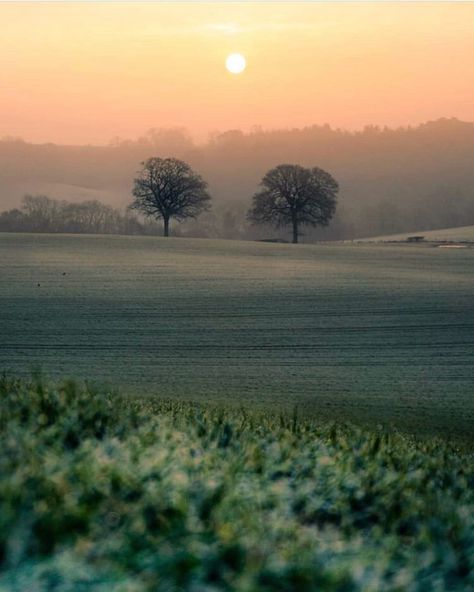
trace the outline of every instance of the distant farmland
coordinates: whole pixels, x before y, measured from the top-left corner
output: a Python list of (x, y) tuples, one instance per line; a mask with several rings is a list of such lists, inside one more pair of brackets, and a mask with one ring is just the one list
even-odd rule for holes
[(405, 241), (411, 236), (423, 236), (425, 241), (434, 242), (448, 242), (471, 243), (474, 245), (474, 226), (464, 226), (466, 227), (450, 228), (435, 230), (412, 232), (400, 234), (379, 236), (365, 239), (359, 239), (355, 242), (378, 242), (401, 241)]
[(473, 428), (474, 338), (474, 249), (453, 250), (390, 245), (286, 245), (224, 241), (121, 237), (0, 234), (0, 369), (23, 374), (38, 366), (53, 377), (70, 376), (111, 383), (123, 391), (278, 408), (298, 405), (300, 412), (317, 416), (397, 423), (409, 428), (467, 433)]

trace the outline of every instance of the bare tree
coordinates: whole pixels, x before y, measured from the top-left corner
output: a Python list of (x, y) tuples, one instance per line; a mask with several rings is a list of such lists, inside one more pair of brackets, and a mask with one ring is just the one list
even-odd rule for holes
[(97, 200), (88, 200), (76, 203), (65, 203), (62, 210), (62, 218), (64, 227), (70, 232), (77, 232), (81, 233), (85, 232), (94, 233), (119, 233), (124, 225), (124, 218), (119, 211), (108, 205), (106, 205)]
[(262, 189), (253, 196), (253, 205), (247, 214), (248, 220), (255, 224), (272, 224), (278, 227), (291, 224), (293, 232), (293, 243), (298, 243), (299, 225), (326, 226), (334, 214), (336, 206), (336, 199), (338, 191), (338, 184), (330, 174), (319, 168), (307, 168), (297, 165), (282, 164), (268, 171), (261, 181)]
[(45, 195), (30, 195), (28, 194), (23, 197), (21, 206), (24, 213), (29, 219), (31, 231), (37, 230), (41, 232), (57, 232), (60, 225), (61, 210), (64, 205), (64, 202), (52, 199)]
[(164, 236), (169, 236), (169, 222), (171, 218), (181, 221), (188, 218), (195, 218), (204, 211), (209, 210), (210, 196), (207, 191), (207, 183), (184, 162), (174, 158), (151, 158), (142, 163), (143, 167), (138, 176), (134, 181), (133, 195), (135, 199), (129, 207), (140, 211), (147, 216), (163, 220), (164, 228)]

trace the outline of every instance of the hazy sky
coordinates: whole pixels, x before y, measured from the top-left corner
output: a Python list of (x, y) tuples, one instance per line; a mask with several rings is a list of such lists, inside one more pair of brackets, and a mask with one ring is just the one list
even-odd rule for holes
[[(197, 138), (205, 138), (209, 131), (260, 125), (266, 128), (294, 127), (326, 122), (339, 127), (357, 128), (369, 123), (393, 125), (413, 124), (440, 117), (455, 117), (474, 122), (474, 3), (95, 3), (21, 3), (0, 3), (0, 136), (12, 135), (36, 142), (87, 143), (106, 143), (114, 136), (137, 137), (153, 126), (186, 126)], [(235, 51), (245, 55), (249, 67), (240, 75), (229, 74), (224, 65), (226, 56)]]

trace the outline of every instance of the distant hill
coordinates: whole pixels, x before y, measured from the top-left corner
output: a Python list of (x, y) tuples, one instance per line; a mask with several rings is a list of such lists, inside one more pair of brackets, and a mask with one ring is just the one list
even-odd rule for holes
[[(45, 193), (53, 198), (71, 200), (99, 199), (110, 205), (123, 208), (129, 203), (133, 177), (144, 159), (150, 156), (174, 156), (184, 159), (208, 180), (214, 200), (213, 213), (199, 219), (192, 229), (193, 236), (219, 236), (231, 238), (264, 238), (275, 234), (267, 229), (258, 230), (246, 223), (245, 213), (264, 173), (278, 163), (299, 163), (305, 166), (319, 166), (329, 171), (340, 183), (340, 196), (336, 216), (327, 229), (305, 229), (304, 240), (331, 240), (407, 233), (422, 228), (443, 228), (474, 225), (474, 124), (453, 119), (440, 119), (415, 127), (393, 129), (370, 126), (356, 132), (334, 129), (327, 125), (315, 125), (300, 129), (265, 130), (257, 129), (249, 133), (233, 130), (211, 136), (205, 144), (197, 145), (183, 129), (154, 129), (136, 140), (116, 140), (107, 146), (61, 146), (52, 144), (36, 145), (13, 139), (0, 140), (0, 210), (16, 207), (25, 193)], [(276, 236), (288, 239), (287, 229), (281, 229)], [(215, 234), (216, 224), (221, 226), (221, 233)]]
[(391, 235), (387, 235), (362, 239), (358, 239), (357, 242), (376, 242), (407, 241), (409, 237), (418, 236), (423, 237), (423, 241), (434, 242), (474, 243), (474, 226), (464, 226), (466, 227), (450, 228), (435, 230), (414, 232)]

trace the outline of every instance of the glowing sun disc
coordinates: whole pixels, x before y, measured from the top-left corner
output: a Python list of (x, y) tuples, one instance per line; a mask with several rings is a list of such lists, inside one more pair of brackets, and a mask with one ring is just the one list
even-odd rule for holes
[(226, 62), (226, 67), (228, 71), (234, 74), (238, 74), (242, 72), (246, 67), (246, 60), (244, 56), (239, 53), (232, 53), (227, 57)]

